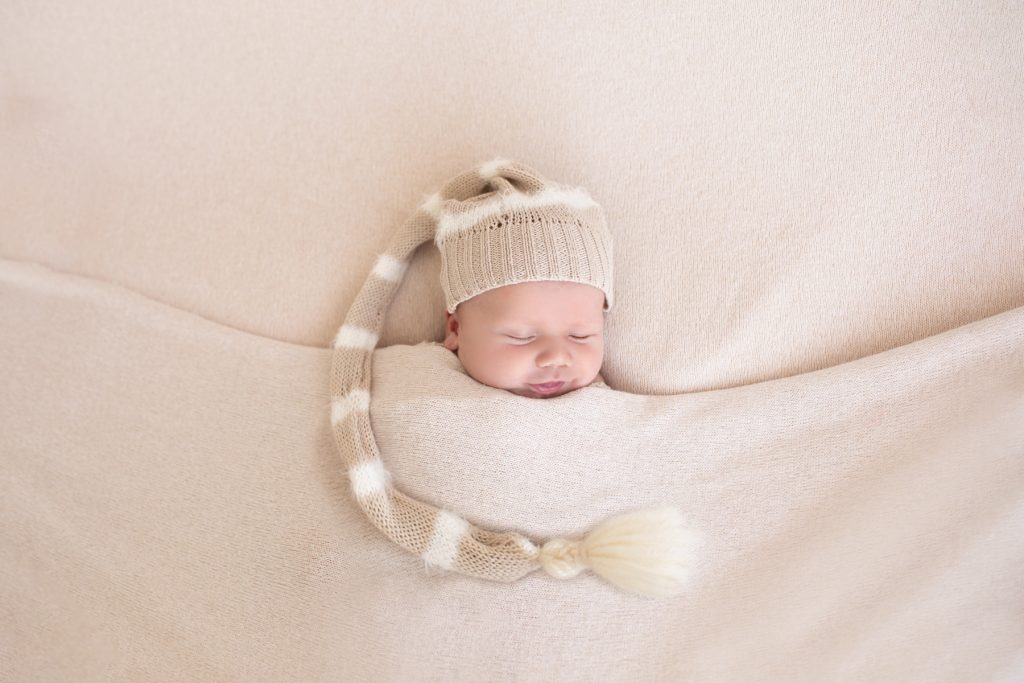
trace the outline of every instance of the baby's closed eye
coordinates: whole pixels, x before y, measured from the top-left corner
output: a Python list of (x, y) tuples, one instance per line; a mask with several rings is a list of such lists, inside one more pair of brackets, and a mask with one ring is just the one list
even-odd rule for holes
[[(521, 337), (507, 334), (503, 336), (505, 336), (515, 340), (525, 342), (530, 341), (536, 337), (532, 335)], [(589, 339), (598, 335), (568, 335), (570, 338), (578, 340), (584, 340)]]

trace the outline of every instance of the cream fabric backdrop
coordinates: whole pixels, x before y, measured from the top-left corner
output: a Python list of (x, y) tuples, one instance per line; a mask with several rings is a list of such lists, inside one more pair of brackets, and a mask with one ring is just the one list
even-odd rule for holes
[[(324, 4), (160, 3), (12, 3), (0, 8), (0, 232), (6, 376), (16, 378), (1, 393), (0, 670), (11, 680), (139, 678), (176, 669), (195, 679), (343, 677), (347, 662), (334, 652), (363, 652), (358, 670), (377, 678), (413, 672), (384, 625), (431, 628), (416, 606), (449, 593), (405, 592), (406, 602), (377, 605), (375, 641), (359, 640), (364, 624), (345, 621), (347, 600), (387, 587), (380, 570), (398, 557), (355, 515), (331, 454), (325, 404), (327, 346), (376, 255), (422, 198), (450, 176), (494, 155), (519, 158), (554, 179), (586, 186), (605, 207), (616, 242), (617, 309), (609, 319), (605, 380), (615, 389), (642, 394), (705, 392), (795, 376), (885, 352), (1024, 305), (1024, 13), (1008, 3), (877, 3), (821, 8), (697, 5), (391, 3), (373, 8)], [(858, 635), (830, 643), (835, 658), (815, 660), (821, 624), (799, 608), (782, 629), (769, 609), (748, 616), (743, 637), (710, 653), (709, 667), (692, 669), (651, 633), (658, 669), (673, 680), (749, 680), (749, 670), (782, 680), (851, 679), (874, 672), (933, 681), (1024, 677), (1024, 591), (1018, 571), (1024, 527), (1021, 435), (1008, 424), (1002, 448), (957, 469), (966, 521), (892, 552), (893, 583), (902, 585), (940, 538), (976, 548), (963, 570), (988, 581), (916, 584), (918, 591), (941, 590), (958, 629), (940, 632), (916, 599), (859, 623)], [(444, 315), (436, 254), (424, 250), (408, 274), (381, 344), (440, 339)], [(445, 641), (416, 665), (421, 678), (451, 679), (461, 660), (458, 641)], [(926, 669), (872, 669), (868, 661), (881, 647), (870, 633), (887, 635)], [(856, 581), (835, 587), (836, 615), (871, 603), (871, 593)], [(253, 462), (249, 440), (259, 424), (274, 433), (278, 460)], [(554, 653), (513, 650), (494, 668), (494, 679)], [(125, 390), (175, 381), (175, 410)], [(188, 442), (187, 435), (237, 435), (238, 450), (208, 459), (211, 442)], [(363, 537), (370, 555), (329, 550), (346, 529)], [(798, 566), (769, 588), (802, 603)], [(294, 568), (304, 557), (310, 591), (296, 591)], [(99, 292), (117, 292), (106, 314), (92, 307)], [(161, 555), (172, 548), (196, 553), (183, 565)], [(208, 465), (170, 479), (187, 457)], [(270, 393), (239, 409), (264, 378)], [(313, 491), (323, 496), (317, 506), (290, 508)], [(514, 610), (500, 586), (479, 588)], [(894, 476), (864, 493), (881, 501)], [(904, 416), (895, 408), (879, 418), (898, 426)], [(494, 638), (515, 638), (516, 629), (493, 627)], [(550, 644), (563, 657), (574, 639)], [(162, 338), (173, 361), (162, 367)], [(532, 623), (527, 609), (512, 624)]]

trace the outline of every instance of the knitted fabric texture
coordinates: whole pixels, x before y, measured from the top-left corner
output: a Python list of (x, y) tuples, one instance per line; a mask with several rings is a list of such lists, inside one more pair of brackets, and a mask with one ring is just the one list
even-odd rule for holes
[(499, 159), (455, 177), (421, 207), (438, 220), (435, 240), (442, 257), (441, 278), (448, 312), (452, 314), (460, 303), (493, 288), (523, 282), (544, 280), (571, 281), (592, 285), (605, 293), (604, 311), (610, 311), (613, 304), (613, 272), (612, 239), (607, 227), (603, 210), (584, 189), (550, 183), (525, 165)]
[[(397, 489), (381, 457), (369, 417), (372, 360), (387, 311), (417, 247), (431, 239), (441, 250), (444, 265), (442, 280), (450, 313), (463, 300), (494, 287), (530, 280), (561, 279), (588, 283), (606, 292), (605, 311), (612, 306), (611, 242), (601, 210), (585, 192), (548, 183), (538, 173), (523, 165), (498, 158), (453, 178), (427, 199), (399, 230), (385, 253), (381, 254), (335, 337), (331, 381), (331, 423), (337, 445), (345, 461), (354, 498), (372, 523), (389, 539), (423, 559), (429, 566), (490, 580), (511, 582), (541, 567), (554, 577), (567, 578), (578, 574), (585, 564), (599, 573), (601, 557), (643, 539), (676, 553), (675, 512), (667, 510), (621, 516), (616, 523), (600, 525), (586, 543), (556, 539), (540, 546), (515, 531), (497, 532), (479, 528), (456, 514), (412, 498)], [(604, 570), (603, 575), (614, 581), (614, 570)], [(616, 584), (630, 589), (628, 579)], [(627, 560), (626, 569), (638, 563)]]

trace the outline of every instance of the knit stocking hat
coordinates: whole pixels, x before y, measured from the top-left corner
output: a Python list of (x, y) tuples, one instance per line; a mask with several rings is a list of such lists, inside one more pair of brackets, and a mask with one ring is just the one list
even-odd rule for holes
[(575, 281), (593, 286), (605, 292), (604, 311), (610, 311), (613, 303), (613, 276), (612, 239), (607, 229), (603, 211), (584, 189), (557, 185), (545, 180), (533, 170), (521, 164), (498, 159), (454, 178), (420, 207), (436, 219), (437, 225), (434, 241), (442, 253), (441, 282), (445, 293), (448, 313), (453, 313), (458, 304), (489, 289), (529, 281)]
[(347, 470), (355, 500), (372, 523), (392, 541), (423, 559), (428, 565), (490, 580), (512, 582), (541, 567), (554, 578), (571, 578), (587, 568), (625, 590), (649, 596), (674, 595), (682, 590), (690, 571), (693, 534), (684, 525), (681, 513), (674, 506), (629, 512), (606, 520), (582, 540), (552, 539), (540, 544), (514, 531), (492, 531), (477, 527), (450, 510), (440, 509), (405, 495), (394, 486), (374, 438), (369, 416), (372, 360), (386, 314), (416, 248), (432, 239), (442, 252), (441, 280), (449, 313), (461, 302), (495, 287), (529, 281), (558, 280), (581, 282), (604, 290), (606, 312), (613, 304), (611, 242), (602, 210), (584, 190), (551, 183), (527, 166), (504, 159), (496, 159), (453, 177), (406, 221), (373, 268), (334, 339), (331, 384), (333, 433)]

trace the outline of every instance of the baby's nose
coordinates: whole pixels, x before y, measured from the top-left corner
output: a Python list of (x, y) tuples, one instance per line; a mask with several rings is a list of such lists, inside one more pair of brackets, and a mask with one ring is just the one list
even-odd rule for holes
[(556, 341), (547, 345), (541, 352), (538, 357), (538, 364), (542, 367), (547, 367), (557, 365), (566, 365), (570, 364), (572, 355), (566, 345)]

